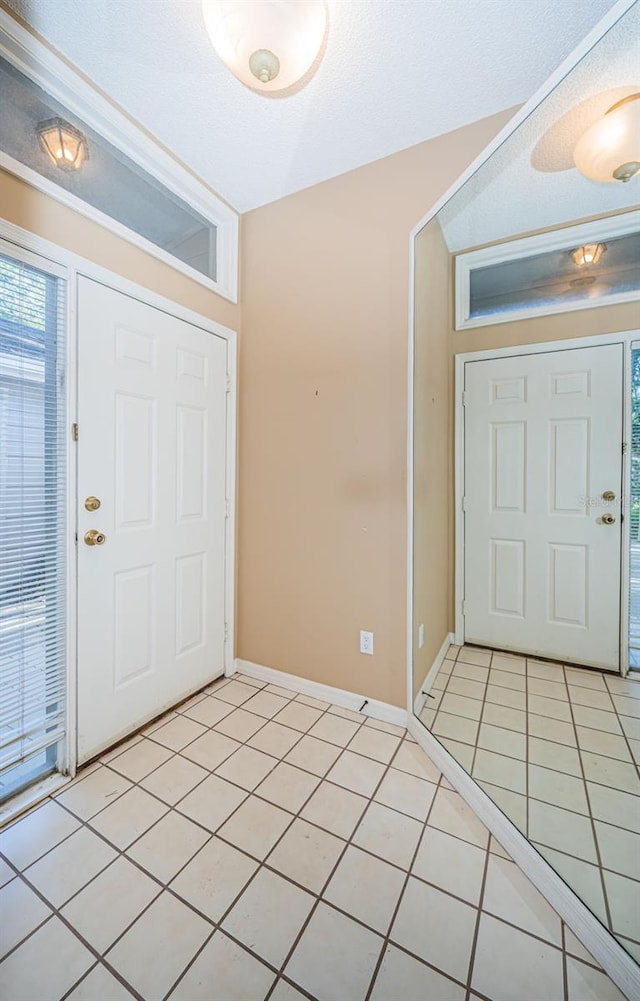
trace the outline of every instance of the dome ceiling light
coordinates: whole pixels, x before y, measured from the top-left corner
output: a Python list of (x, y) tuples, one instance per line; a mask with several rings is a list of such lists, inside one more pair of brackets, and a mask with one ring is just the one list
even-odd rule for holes
[(248, 87), (261, 93), (272, 94), (286, 90), (296, 85), (312, 68), (320, 52), (327, 30), (327, 8), (325, 0), (202, 0), (202, 10), (206, 28), (215, 49), (224, 63), (239, 80)]
[(574, 149), (574, 161), (577, 168), (583, 175), (594, 181), (607, 182), (616, 181), (627, 182), (640, 171), (640, 93), (633, 93), (612, 106), (603, 117), (596, 122), (582, 135)]

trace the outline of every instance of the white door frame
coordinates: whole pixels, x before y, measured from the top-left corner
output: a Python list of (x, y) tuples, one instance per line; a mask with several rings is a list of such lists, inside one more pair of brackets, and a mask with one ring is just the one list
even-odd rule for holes
[[(614, 344), (622, 344), (624, 355), (623, 376), (623, 420), (622, 435), (627, 447), (623, 452), (622, 461), (623, 490), (621, 500), (621, 508), (624, 516), (629, 510), (629, 444), (631, 431), (630, 396), (631, 360), (631, 346), (640, 336), (639, 330), (599, 335), (462, 353), (455, 355), (455, 420), (454, 443), (455, 505), (455, 643), (462, 645), (465, 640), (465, 625), (463, 611), (465, 588), (465, 542), (464, 537), (465, 523), (463, 507), (465, 459), (465, 428), (463, 400), (465, 365), (470, 362), (555, 352)], [(630, 518), (623, 517), (621, 528), (620, 633), (620, 673), (626, 677), (629, 667), (628, 627)]]
[[(0, 219), (0, 240), (4, 240), (6, 253), (25, 251), (36, 255), (59, 270), (64, 269), (67, 281), (67, 397), (68, 445), (67, 452), (68, 568), (67, 593), (68, 612), (67, 635), (67, 732), (65, 752), (58, 767), (72, 778), (75, 774), (77, 759), (77, 636), (78, 628), (77, 605), (78, 586), (77, 571), (77, 450), (71, 434), (71, 426), (77, 422), (78, 357), (77, 280), (79, 276), (87, 277), (200, 328), (227, 341), (226, 467), (227, 499), (225, 578), (225, 616), (224, 675), (229, 676), (235, 671), (235, 546), (237, 399), (237, 331), (199, 314), (93, 262), (13, 224)], [(16, 798), (15, 812), (19, 812), (50, 792), (49, 784), (39, 784)], [(53, 776), (52, 781), (60, 781), (60, 776)], [(3, 822), (8, 818), (3, 811)]]

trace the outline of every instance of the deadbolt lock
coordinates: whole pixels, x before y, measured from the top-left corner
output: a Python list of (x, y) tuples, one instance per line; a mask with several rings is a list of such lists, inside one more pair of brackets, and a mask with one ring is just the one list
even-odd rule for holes
[(610, 502), (615, 500), (615, 495), (614, 491), (607, 490), (602, 493), (602, 499), (605, 501)]
[(84, 505), (87, 511), (95, 511), (99, 509), (101, 505), (100, 499), (94, 496), (88, 496), (85, 500)]
[(613, 525), (616, 519), (613, 515), (609, 513), (602, 514), (602, 520), (603, 524), (608, 525)]
[(93, 528), (85, 533), (84, 538), (85, 544), (89, 546), (102, 546), (106, 541), (106, 535)]

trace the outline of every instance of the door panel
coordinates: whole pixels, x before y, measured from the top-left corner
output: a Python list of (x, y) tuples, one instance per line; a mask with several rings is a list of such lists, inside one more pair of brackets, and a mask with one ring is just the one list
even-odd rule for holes
[[(227, 344), (223, 339), (89, 279), (80, 278), (78, 293), (79, 323), (79, 435), (78, 450), (79, 524), (78, 751), (82, 762), (223, 672), (225, 633), (226, 423)], [(83, 535), (92, 528), (106, 535), (104, 545), (86, 546)], [(101, 500), (99, 511), (86, 511), (83, 500), (92, 494)]]
[[(602, 346), (470, 362), (465, 367), (465, 639), (470, 642), (618, 670), (619, 664), (623, 345)], [(601, 495), (612, 489), (616, 501), (607, 504)], [(612, 514), (616, 520), (608, 525), (602, 516)]]

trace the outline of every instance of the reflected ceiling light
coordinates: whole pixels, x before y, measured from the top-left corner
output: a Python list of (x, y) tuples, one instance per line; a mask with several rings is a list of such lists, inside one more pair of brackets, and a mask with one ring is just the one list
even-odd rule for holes
[(574, 149), (574, 162), (579, 171), (589, 179), (604, 182), (616, 181), (628, 182), (640, 169), (640, 93), (635, 93), (614, 104), (603, 117), (590, 127), (579, 140)]
[(606, 248), (606, 244), (602, 243), (594, 243), (581, 246), (571, 251), (571, 256), (575, 264), (579, 267), (597, 264)]
[(37, 126), (37, 132), (41, 146), (54, 164), (64, 170), (78, 170), (89, 156), (87, 142), (85, 136), (75, 127), (61, 118), (54, 118), (41, 122)]
[(273, 93), (287, 89), (299, 82), (312, 67), (320, 51), (327, 29), (327, 9), (325, 0), (202, 0), (202, 8), (206, 29), (219, 56), (232, 73), (245, 85), (260, 92)]

